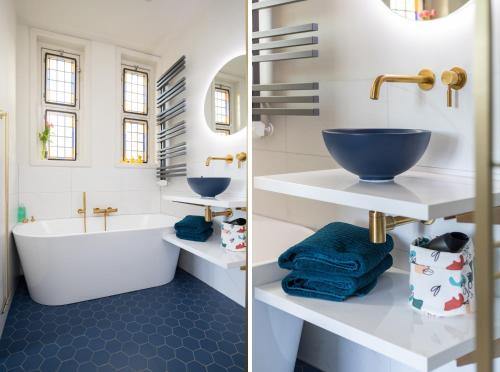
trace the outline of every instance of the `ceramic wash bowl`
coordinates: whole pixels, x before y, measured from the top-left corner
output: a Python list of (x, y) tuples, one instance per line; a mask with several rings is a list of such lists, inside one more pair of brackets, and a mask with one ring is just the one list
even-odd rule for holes
[(192, 190), (196, 193), (203, 197), (214, 197), (220, 194), (226, 190), (229, 185), (231, 181), (231, 177), (188, 177), (187, 181)]
[(427, 148), (431, 137), (431, 132), (426, 130), (412, 129), (378, 129), (327, 129), (322, 131), (324, 142), (331, 156), (346, 170), (359, 176), (362, 181), (373, 182), (385, 182), (392, 181), (394, 177), (406, 171), (415, 165), (423, 155)]

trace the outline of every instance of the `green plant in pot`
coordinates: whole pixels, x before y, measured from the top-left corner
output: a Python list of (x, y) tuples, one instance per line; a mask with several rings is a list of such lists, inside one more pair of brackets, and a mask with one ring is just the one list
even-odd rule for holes
[(53, 125), (47, 122), (46, 121), (44, 129), (40, 132), (38, 134), (39, 139), (41, 146), (41, 158), (43, 159), (47, 159), (47, 145), (50, 139), (50, 134), (53, 127)]

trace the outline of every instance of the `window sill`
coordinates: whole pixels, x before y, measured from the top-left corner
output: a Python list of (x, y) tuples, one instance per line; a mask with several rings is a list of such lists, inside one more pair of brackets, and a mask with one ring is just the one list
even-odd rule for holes
[(31, 166), (52, 167), (91, 167), (91, 164), (89, 160), (78, 160), (74, 161), (58, 160), (47, 160), (35, 159), (31, 159), (30, 164)]
[(114, 167), (120, 168), (139, 169), (154, 169), (160, 166), (156, 163), (131, 163), (117, 162)]

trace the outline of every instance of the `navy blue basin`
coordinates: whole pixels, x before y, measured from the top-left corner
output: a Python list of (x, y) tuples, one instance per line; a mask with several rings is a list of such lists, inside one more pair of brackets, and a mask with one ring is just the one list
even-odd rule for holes
[(188, 177), (187, 179), (188, 183), (192, 190), (198, 194), (203, 197), (214, 197), (220, 194), (226, 190), (230, 183), (231, 179), (230, 177)]
[(359, 176), (362, 181), (383, 182), (392, 180), (395, 176), (404, 172), (416, 164), (423, 155), (426, 150), (430, 140), (431, 132), (426, 130), (410, 129), (394, 129), (385, 128), (381, 129), (327, 129), (322, 131), (324, 141), (330, 154), (337, 162), (341, 166), (347, 170)]

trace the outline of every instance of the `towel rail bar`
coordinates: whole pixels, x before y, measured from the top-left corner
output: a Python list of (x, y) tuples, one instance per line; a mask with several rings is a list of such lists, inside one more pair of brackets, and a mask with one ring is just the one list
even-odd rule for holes
[(319, 103), (319, 95), (314, 95), (312, 96), (252, 96), (252, 102), (255, 103)]
[(283, 5), (287, 5), (303, 1), (305, 0), (261, 0), (263, 1), (259, 1), (252, 4), (252, 10), (260, 10), (274, 7)]
[(266, 50), (283, 48), (287, 48), (306, 45), (311, 45), (318, 44), (318, 37), (313, 36), (311, 37), (298, 38), (275, 41), (253, 44), (252, 49), (254, 51)]
[(280, 61), (297, 59), (312, 58), (318, 57), (318, 50), (305, 50), (307, 51), (291, 52), (276, 53), (261, 55), (253, 56), (252, 61), (256, 63), (267, 62)]
[(318, 31), (318, 23), (310, 23), (306, 24), (295, 26), (276, 28), (268, 30), (262, 31), (257, 31), (252, 33), (252, 38), (255, 39), (266, 38), (279, 36), (283, 36), (295, 34)]
[(253, 108), (251, 113), (258, 115), (277, 115), (298, 116), (319, 116), (319, 108)]
[(277, 91), (300, 90), (319, 90), (319, 82), (309, 82), (307, 83), (285, 83), (263, 84), (254, 84), (252, 88), (253, 91)]
[(185, 64), (185, 56), (183, 56), (180, 58), (157, 80), (157, 87), (163, 86), (163, 85), (180, 72), (178, 68), (184, 68)]

